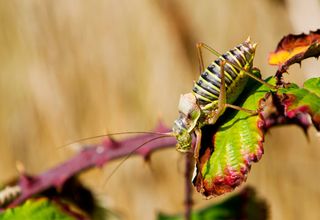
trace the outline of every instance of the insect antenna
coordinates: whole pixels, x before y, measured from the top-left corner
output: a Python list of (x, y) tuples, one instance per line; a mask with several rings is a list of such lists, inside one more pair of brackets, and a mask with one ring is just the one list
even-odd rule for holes
[(71, 142), (69, 142), (58, 147), (58, 149), (61, 149), (73, 144), (89, 140), (105, 137), (117, 136), (118, 135), (135, 134), (151, 134), (166, 135), (170, 135), (171, 133), (154, 132), (142, 131), (130, 131), (126, 132), (117, 132), (113, 133), (103, 134), (87, 137), (82, 138), (74, 140)]
[[(111, 178), (126, 160), (132, 156), (135, 152), (147, 144), (156, 140), (159, 139), (167, 137), (173, 137), (173, 134), (171, 133), (161, 133), (162, 135), (157, 137), (152, 138), (144, 142), (135, 148), (124, 157), (117, 165), (107, 177), (103, 183), (102, 187), (104, 187)], [(156, 133), (156, 134), (160, 134), (160, 133)]]

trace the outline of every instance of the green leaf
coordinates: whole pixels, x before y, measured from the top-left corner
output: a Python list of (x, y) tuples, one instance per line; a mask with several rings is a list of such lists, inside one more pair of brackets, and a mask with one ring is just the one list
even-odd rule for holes
[[(279, 90), (279, 95), (281, 100), (284, 107), (285, 113), (284, 113), (289, 119), (293, 119), (297, 121), (297, 122), (303, 129), (307, 129), (312, 123), (319, 132), (320, 128), (320, 78), (311, 78), (305, 82), (303, 88), (295, 87), (284, 88)], [(312, 121), (310, 123), (309, 117)]]
[(320, 78), (310, 78), (312, 79), (308, 79), (304, 84), (304, 88), (308, 90), (312, 93), (313, 93), (319, 97), (320, 97)]
[(0, 220), (15, 220), (19, 219), (30, 220), (40, 219), (53, 220), (66, 220), (83, 219), (87, 219), (83, 214), (77, 213), (73, 208), (71, 211), (70, 207), (65, 205), (63, 206), (59, 203), (51, 201), (45, 198), (38, 199), (32, 199), (28, 200), (21, 206), (14, 208), (10, 209), (6, 209), (3, 213), (0, 214)]
[[(192, 212), (191, 216), (191, 220), (221, 220), (240, 219), (255, 220), (257, 219), (262, 220), (267, 219), (267, 204), (262, 200), (256, 197), (254, 190), (251, 188), (247, 187), (239, 193), (218, 204), (215, 204), (200, 210)], [(172, 216), (163, 214), (158, 214), (158, 220), (182, 220), (184, 219), (183, 215), (176, 215)]]
[[(228, 109), (218, 124), (207, 126), (202, 129), (203, 135), (201, 146), (199, 161), (197, 164), (197, 173), (193, 181), (198, 191), (207, 197), (220, 195), (229, 192), (246, 180), (252, 162), (257, 162), (261, 157), (263, 153), (263, 148), (262, 143), (264, 139), (264, 135), (262, 130), (263, 120), (261, 115), (251, 115), (243, 111), (237, 111)], [(242, 93), (240, 99), (234, 104), (244, 108), (256, 111), (259, 107), (259, 102), (270, 89), (264, 85), (251, 80), (248, 84), (247, 90)], [(268, 83), (274, 83), (275, 79), (270, 79)]]
[[(306, 131), (309, 126), (313, 124), (320, 131), (320, 78), (314, 78), (306, 81), (302, 89), (294, 84), (286, 84), (284, 88), (280, 88), (276, 91), (271, 91), (264, 85), (254, 82), (247, 86), (248, 89), (242, 94), (240, 99), (235, 104), (244, 108), (253, 110), (260, 109), (259, 115), (250, 115), (243, 111), (227, 110), (218, 123), (214, 125), (207, 126), (202, 129), (203, 135), (201, 142), (200, 156), (197, 165), (197, 171), (193, 182), (198, 191), (207, 197), (220, 195), (229, 192), (246, 180), (249, 171), (252, 163), (259, 161), (263, 153), (263, 149), (264, 133), (271, 127), (276, 125), (297, 124)], [(267, 82), (274, 84), (276, 79), (270, 78)]]

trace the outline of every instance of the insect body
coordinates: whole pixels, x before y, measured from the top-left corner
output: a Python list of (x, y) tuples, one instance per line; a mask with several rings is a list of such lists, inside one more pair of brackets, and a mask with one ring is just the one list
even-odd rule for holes
[[(192, 134), (195, 133), (197, 141), (194, 154), (197, 159), (200, 145), (201, 135), (201, 127), (208, 124), (214, 124), (223, 113), (227, 107), (229, 107), (250, 112), (250, 110), (246, 110), (231, 104), (238, 98), (238, 97), (246, 86), (247, 81), (251, 74), (255, 52), (256, 44), (250, 42), (250, 38), (243, 43), (237, 46), (220, 56), (207, 67), (200, 75), (199, 79), (194, 84), (192, 92), (182, 95), (179, 102), (179, 118), (174, 122), (173, 129), (173, 133), (176, 137), (178, 142), (176, 146), (177, 150), (183, 152), (191, 151)], [(205, 45), (204, 47), (216, 53), (213, 49)], [(202, 61), (202, 57), (200, 57), (200, 61)]]

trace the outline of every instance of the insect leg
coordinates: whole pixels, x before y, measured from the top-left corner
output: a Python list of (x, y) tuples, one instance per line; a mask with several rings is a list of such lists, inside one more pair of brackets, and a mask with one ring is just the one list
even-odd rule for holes
[(234, 105), (226, 103), (226, 89), (225, 85), (224, 70), (224, 65), (226, 64), (226, 60), (223, 60), (225, 61), (221, 63), (221, 81), (220, 94), (219, 96), (218, 111), (220, 107), (222, 112), (223, 112), (226, 107), (227, 109), (227, 107), (235, 109), (235, 110), (247, 112), (249, 114), (253, 115), (258, 114), (258, 110), (251, 110)]
[(174, 135), (170, 132), (164, 133), (160, 132), (136, 131), (130, 131), (126, 132), (119, 132), (104, 134), (94, 136), (86, 137), (74, 140), (73, 141), (62, 145), (58, 147), (60, 149), (61, 147), (61, 149), (70, 145), (81, 142), (94, 139), (105, 137), (110, 137), (119, 135), (134, 134), (149, 134), (168, 135)]
[[(249, 73), (246, 69), (242, 68), (227, 60), (225, 60), (225, 62), (231, 65), (237, 69), (237, 70), (242, 71), (247, 75), (252, 78), (264, 85), (272, 89), (277, 89), (277, 87), (266, 82), (260, 78), (256, 76), (250, 72)], [(208, 45), (202, 42), (199, 42), (197, 45), (197, 47), (201, 48), (205, 48), (206, 49), (218, 57), (222, 56), (222, 54), (221, 54), (217, 51)], [(200, 49), (199, 51), (201, 51)]]
[(218, 100), (218, 109), (214, 111), (210, 117), (209, 122), (210, 124), (214, 124), (223, 113), (227, 107), (232, 108), (237, 110), (246, 112), (249, 114), (250, 114), (254, 115), (258, 113), (258, 110), (252, 110), (246, 109), (241, 107), (226, 103), (226, 94), (225, 77), (224, 66), (226, 63), (225, 59), (224, 61), (221, 62), (221, 67), (220, 71), (221, 81), (220, 92)]
[(201, 129), (197, 129), (195, 130), (196, 138), (196, 142), (194, 150), (194, 157), (196, 161), (198, 160), (200, 148), (201, 146), (201, 142), (202, 134)]
[(210, 115), (208, 120), (209, 124), (215, 124), (218, 119), (223, 113), (226, 107), (226, 90), (225, 81), (224, 66), (226, 63), (226, 61), (224, 59), (221, 63), (220, 70), (221, 81), (220, 88), (220, 93), (218, 99), (218, 108), (211, 113), (213, 114)]
[(199, 63), (200, 73), (201, 74), (204, 70), (204, 65), (202, 52), (201, 48), (203, 47), (202, 44), (203, 43), (198, 43), (196, 44), (197, 50), (197, 54)]
[(247, 114), (255, 115), (259, 113), (259, 110), (252, 110), (240, 107), (241, 106), (237, 106), (230, 104), (226, 103), (225, 106), (226, 107), (228, 107), (239, 111), (243, 111), (249, 113)]
[(226, 63), (226, 61), (222, 61), (221, 63), (220, 70), (221, 82), (220, 89), (220, 93), (218, 99), (218, 111), (220, 111), (224, 110), (226, 102), (226, 93), (225, 78), (225, 74), (224, 67)]
[[(220, 92), (218, 100), (218, 109), (214, 110), (210, 116), (209, 117), (209, 122), (210, 124), (214, 124), (223, 113), (226, 107), (226, 90), (225, 81), (224, 66), (226, 63), (227, 62), (223, 61), (221, 63), (220, 73), (221, 79)], [(196, 143), (194, 149), (194, 157), (196, 161), (197, 161), (199, 157), (199, 153), (201, 145), (201, 140), (202, 134), (201, 129), (198, 128), (194, 131), (196, 135)]]

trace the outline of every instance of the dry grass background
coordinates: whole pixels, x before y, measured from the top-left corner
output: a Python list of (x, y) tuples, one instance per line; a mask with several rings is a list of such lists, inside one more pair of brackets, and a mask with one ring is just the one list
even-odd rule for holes
[[(249, 35), (259, 44), (255, 62), (265, 76), (273, 74), (276, 68), (267, 66), (267, 53), (274, 49), (279, 39), (288, 32), (313, 30), (320, 26), (316, 18), (319, 14), (319, 1), (307, 0), (302, 7), (297, 0), (228, 1), (224, 0), (194, 2), (190, 0), (184, 1), (111, 0), (105, 1), (0, 1), (0, 147), (0, 183), (16, 175), (15, 161), (21, 161), (30, 173), (39, 173), (69, 158), (73, 154), (67, 149), (58, 151), (57, 147), (71, 140), (106, 132), (151, 130), (160, 117), (169, 126), (177, 115), (177, 105), (180, 94), (189, 92), (198, 73), (195, 44), (202, 40), (222, 52), (241, 42)], [(320, 159), (319, 137), (315, 136), (315, 130), (311, 128), (309, 143), (298, 127), (272, 129), (266, 139), (265, 154), (260, 163), (254, 164), (247, 182), (256, 187), (258, 194), (269, 202), (271, 219), (320, 219), (320, 179), (319, 175)], [(183, 191), (182, 156), (173, 149), (153, 153), (150, 165), (146, 165), (141, 158), (131, 157), (104, 187), (100, 185), (117, 163), (110, 164), (102, 170), (93, 170), (82, 176), (86, 183), (94, 188), (100, 200), (119, 211), (125, 219), (154, 219), (157, 210), (172, 213), (183, 210)], [(307, 66), (302, 69), (295, 67), (291, 69), (289, 79), (302, 83), (307, 76), (306, 72), (319, 76), (319, 67)], [(203, 206), (215, 200), (206, 201), (195, 193), (196, 206)], [(207, 61), (214, 59), (208, 52)], [(306, 63), (316, 63), (312, 60)]]

